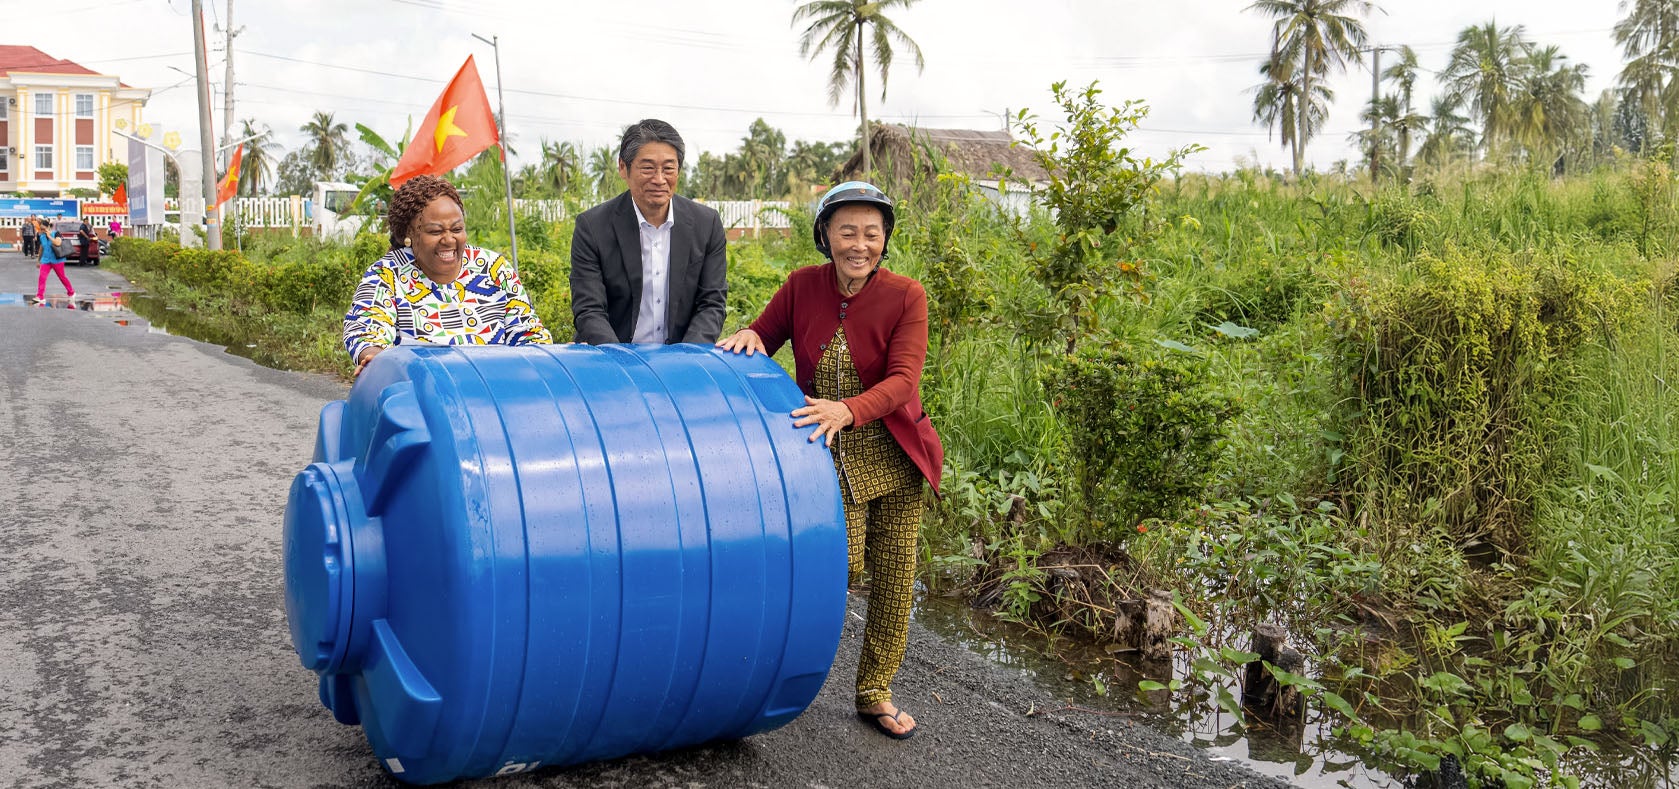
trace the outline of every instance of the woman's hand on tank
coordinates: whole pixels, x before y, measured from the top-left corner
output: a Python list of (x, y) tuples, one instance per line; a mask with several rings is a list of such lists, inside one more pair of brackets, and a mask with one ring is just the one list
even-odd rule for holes
[(849, 408), (843, 402), (816, 398), (805, 396), (806, 406), (791, 412), (791, 416), (796, 417), (793, 427), (818, 426), (808, 440), (813, 442), (825, 436), (825, 445), (831, 447), (835, 438), (840, 431), (854, 424), (855, 418)]
[(375, 346), (364, 349), (358, 356), (354, 373), (357, 377), (371, 360), (386, 348), (379, 346)]
[(744, 349), (749, 357), (757, 353), (767, 353), (760, 335), (749, 328), (744, 328), (715, 344), (718, 348), (738, 354)]

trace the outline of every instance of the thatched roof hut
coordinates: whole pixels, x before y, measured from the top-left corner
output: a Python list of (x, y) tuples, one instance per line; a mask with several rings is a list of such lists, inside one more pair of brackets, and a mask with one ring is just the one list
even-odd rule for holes
[[(999, 167), (1011, 170), (1010, 182), (1024, 184), (1045, 182), (1048, 176), (1028, 148), (1014, 146), (1009, 132), (954, 129), (931, 129), (893, 124), (871, 124), (870, 146), (872, 167), (879, 181), (900, 187), (914, 180), (926, 179), (940, 171), (960, 173), (979, 183), (994, 184), (998, 177), (994, 172)], [(836, 175), (836, 182), (863, 177), (860, 150), (844, 163)]]

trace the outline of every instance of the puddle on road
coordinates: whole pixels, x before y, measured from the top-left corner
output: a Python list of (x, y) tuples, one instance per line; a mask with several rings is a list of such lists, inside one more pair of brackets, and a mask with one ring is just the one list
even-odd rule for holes
[(195, 313), (167, 306), (163, 300), (141, 293), (124, 293), (122, 297), (123, 305), (148, 323), (148, 331), (184, 337), (224, 347), (228, 353), (246, 358), (268, 367), (285, 369), (277, 355), (264, 352), (257, 333), (230, 332), (199, 317)]
[(50, 295), (39, 303), (32, 294), (0, 293), (0, 307), (13, 306), (36, 308), (71, 309), (99, 313), (115, 313), (112, 321), (118, 325), (144, 327), (147, 332), (184, 337), (224, 347), (228, 352), (276, 369), (287, 369), (278, 356), (263, 352), (259, 336), (254, 333), (230, 333), (188, 311), (167, 306), (163, 301), (140, 292), (112, 292), (92, 294), (78, 294), (74, 299), (61, 295)]
[[(1357, 789), (1398, 789), (1433, 786), (1429, 778), (1403, 777), (1405, 771), (1347, 751), (1312, 709), (1310, 722), (1291, 736), (1255, 721), (1244, 727), (1204, 696), (1197, 701), (1184, 692), (1139, 694), (1136, 683), (1147, 678), (1159, 682), (1188, 676), (1187, 660), (1150, 665), (1066, 639), (1053, 639), (971, 608), (963, 601), (923, 594), (917, 601), (914, 618), (928, 629), (1000, 665), (1014, 669), (1063, 702), (1096, 713), (1119, 713), (1133, 716), (1198, 747), (1215, 758), (1234, 759), (1259, 772), (1310, 789), (1349, 787)], [(1567, 767), (1582, 779), (1582, 786), (1609, 786), (1632, 789), (1679, 786), (1679, 762), (1659, 760), (1648, 750), (1619, 749), (1606, 743), (1597, 754), (1574, 751)], [(1106, 689), (1105, 695), (1097, 692), (1097, 681)]]

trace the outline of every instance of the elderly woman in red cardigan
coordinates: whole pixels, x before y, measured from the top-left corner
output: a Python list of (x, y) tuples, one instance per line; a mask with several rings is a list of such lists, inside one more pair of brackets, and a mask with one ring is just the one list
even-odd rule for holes
[(792, 342), (797, 383), (806, 395), (804, 407), (791, 412), (794, 427), (814, 427), (810, 441), (823, 440), (833, 449), (847, 520), (850, 574), (854, 583), (867, 566), (872, 581), (856, 689), (857, 714), (886, 736), (902, 740), (915, 734), (915, 720), (893, 703), (890, 686), (905, 653), (923, 502), (923, 479), (937, 492), (944, 448), (923, 410), (919, 389), (928, 343), (927, 298), (920, 282), (881, 268), (895, 221), (893, 205), (881, 190), (865, 182), (848, 182), (830, 189), (819, 205), (814, 228), (816, 246), (830, 262), (793, 271), (754, 323), (717, 344), (733, 352), (774, 354), (786, 342)]

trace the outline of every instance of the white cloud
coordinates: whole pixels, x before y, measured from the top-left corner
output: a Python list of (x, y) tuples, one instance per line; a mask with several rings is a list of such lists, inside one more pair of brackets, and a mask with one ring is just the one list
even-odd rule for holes
[[(495, 56), (470, 34), (500, 36), (509, 126), (515, 147), (528, 156), (540, 138), (573, 140), (591, 146), (611, 143), (622, 125), (646, 116), (665, 118), (683, 132), (693, 151), (732, 149), (759, 115), (794, 139), (843, 139), (855, 132), (849, 96), (834, 108), (827, 103), (827, 56), (812, 62), (798, 54), (792, 0), (739, 0), (705, 3), (653, 0), (625, 3), (530, 0), (236, 0), (236, 115), (270, 124), (285, 147), (301, 144), (298, 128), (319, 109), (391, 136), (424, 114), (447, 79), (473, 53), (494, 102)], [(1150, 152), (1197, 142), (1210, 149), (1191, 160), (1195, 169), (1228, 169), (1239, 156), (1285, 167), (1287, 152), (1250, 118), (1259, 55), (1268, 48), (1269, 21), (1229, 0), (1122, 3), (1097, 0), (925, 0), (893, 17), (926, 53), (926, 70), (919, 75), (906, 55), (893, 65), (887, 99), (881, 103), (874, 73), (869, 74), (871, 115), (944, 127), (999, 128), (1003, 112), (1028, 108), (1053, 121), (1049, 84), (1061, 79), (1078, 86), (1099, 79), (1109, 100), (1143, 99), (1153, 110), (1135, 143)], [(1443, 68), (1452, 41), (1463, 27), (1495, 18), (1502, 25), (1523, 24), (1531, 37), (1591, 66), (1590, 96), (1611, 84), (1622, 63), (1609, 31), (1619, 16), (1614, 0), (1411, 0), (1391, 3), (1367, 22), (1374, 43), (1415, 46), (1426, 69)], [(192, 70), (190, 0), (84, 0), (29, 29), (25, 43), (142, 86), (162, 89), (183, 79), (168, 66)], [(1324, 133), (1308, 151), (1319, 167), (1357, 156), (1345, 142), (1370, 91), (1369, 72), (1357, 67), (1331, 81), (1338, 99)], [(146, 117), (195, 139), (197, 111), (191, 82), (155, 93)], [(223, 79), (219, 42), (213, 44), (211, 78), (219, 86)], [(205, 0), (212, 24), (221, 21), (226, 0)], [(1426, 77), (1417, 92), (1424, 109), (1436, 86)], [(218, 132), (222, 101), (214, 101)]]

